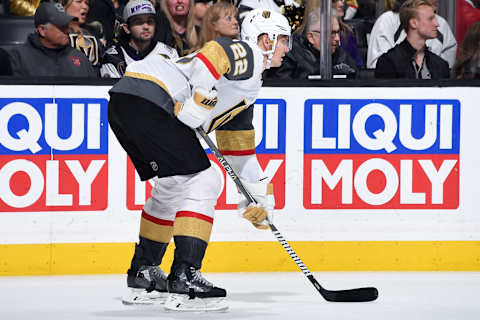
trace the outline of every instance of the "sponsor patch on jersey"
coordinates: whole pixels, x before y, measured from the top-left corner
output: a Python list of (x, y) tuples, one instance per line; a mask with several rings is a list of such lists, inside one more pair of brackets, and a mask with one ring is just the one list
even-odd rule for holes
[(459, 207), (459, 196), (460, 102), (456, 100), (328, 100), (313, 99), (305, 101), (304, 136), (304, 208), (309, 209), (455, 209)]

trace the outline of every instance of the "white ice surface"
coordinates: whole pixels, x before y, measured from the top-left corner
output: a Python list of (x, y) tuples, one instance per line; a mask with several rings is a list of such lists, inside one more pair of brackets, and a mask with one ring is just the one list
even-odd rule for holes
[(164, 311), (162, 306), (123, 306), (120, 299), (126, 283), (124, 275), (20, 277), (0, 277), (0, 320), (25, 319), (60, 319), (64, 320), (115, 319), (119, 320), (136, 319), (247, 319), (251, 320), (282, 319), (306, 320), (310, 319), (413, 320), (476, 320), (480, 319), (480, 304), (479, 300), (480, 280), (480, 272), (380, 272), (372, 273), (362, 272), (350, 273), (336, 272), (314, 273), (317, 280), (328, 289), (342, 289), (373, 285), (379, 289), (378, 301), (366, 303), (332, 303), (324, 301), (307, 279), (299, 271), (290, 273), (240, 273), (206, 274), (206, 278), (214, 283), (227, 289), (230, 308), (226, 313), (174, 313)]

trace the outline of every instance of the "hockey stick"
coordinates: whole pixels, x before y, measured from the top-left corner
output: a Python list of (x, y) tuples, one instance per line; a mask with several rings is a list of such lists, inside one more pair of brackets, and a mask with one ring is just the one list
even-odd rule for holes
[[(368, 287), (343, 290), (328, 290), (322, 287), (315, 278), (278, 230), (267, 218), (270, 229), (276, 238), (301, 270), (325, 300), (332, 302), (365, 302), (375, 300), (378, 296), (378, 290), (374, 287)], [(233, 169), (220, 152), (213, 142), (208, 136), (201, 126), (195, 130), (203, 138), (222, 166), (235, 183), (240, 191), (250, 203), (256, 203), (256, 201), (246, 189)]]

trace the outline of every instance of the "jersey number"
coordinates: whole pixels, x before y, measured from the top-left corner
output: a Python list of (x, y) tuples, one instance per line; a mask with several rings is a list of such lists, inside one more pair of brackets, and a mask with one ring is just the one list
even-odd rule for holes
[(238, 43), (235, 43), (230, 45), (230, 47), (234, 55), (234, 72), (233, 76), (237, 76), (242, 74), (246, 72), (248, 67), (248, 60), (246, 59), (247, 53), (246, 49), (245, 48), (242, 44)]

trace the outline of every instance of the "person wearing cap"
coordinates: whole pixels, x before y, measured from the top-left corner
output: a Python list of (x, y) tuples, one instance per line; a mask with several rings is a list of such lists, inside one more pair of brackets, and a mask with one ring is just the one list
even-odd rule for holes
[(103, 28), (100, 22), (91, 22), (87, 24), (87, 16), (89, 12), (90, 4), (90, 0), (60, 0), (67, 14), (77, 18), (69, 23), (69, 37), (70, 45), (85, 54), (91, 63), (98, 75), (100, 75), (100, 68), (102, 63), (101, 58), (104, 53), (104, 43), (107, 43), (103, 39)]
[(170, 59), (178, 58), (177, 51), (163, 43), (155, 40), (156, 22), (155, 9), (151, 2), (147, 0), (134, 0), (127, 3), (124, 9), (123, 15), (124, 23), (122, 27), (123, 34), (121, 35), (118, 43), (108, 48), (103, 58), (103, 64), (100, 71), (102, 77), (119, 78), (123, 76), (126, 66), (132, 62), (141, 60), (151, 55), (161, 55)]
[(95, 77), (96, 75), (90, 62), (83, 53), (69, 46), (68, 29), (69, 23), (77, 18), (66, 14), (64, 9), (61, 4), (44, 2), (37, 9), (34, 16), (35, 32), (29, 35), (25, 44), (10, 51), (12, 70), (13, 76), (29, 77), (38, 76), (73, 77)]

